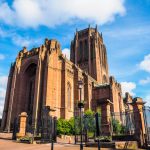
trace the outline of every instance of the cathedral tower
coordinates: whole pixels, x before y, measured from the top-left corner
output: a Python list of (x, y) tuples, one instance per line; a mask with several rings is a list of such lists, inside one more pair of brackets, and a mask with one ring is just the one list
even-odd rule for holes
[(91, 76), (100, 83), (102, 84), (104, 83), (108, 83), (109, 81), (108, 68), (107, 55), (106, 48), (103, 42), (103, 39), (102, 34), (100, 34), (97, 30), (97, 26), (96, 28), (92, 28), (90, 27), (88, 28), (80, 31), (76, 31), (75, 37), (74, 38), (71, 43), (71, 53), (70, 57), (71, 61), (77, 65)]

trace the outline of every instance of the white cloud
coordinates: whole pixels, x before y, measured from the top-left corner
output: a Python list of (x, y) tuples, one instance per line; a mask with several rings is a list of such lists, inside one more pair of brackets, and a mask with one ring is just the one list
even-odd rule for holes
[(15, 12), (13, 11), (12, 10), (5, 1), (4, 3), (1, 3), (0, 8), (0, 20), (2, 20), (7, 24), (11, 24), (12, 26), (13, 22), (15, 22), (15, 17), (14, 19), (15, 15)]
[(140, 69), (150, 73), (150, 54), (149, 54), (145, 56), (143, 61), (139, 64)]
[(13, 33), (9, 31), (3, 30), (0, 26), (0, 37), (5, 38), (13, 36)]
[[(3, 108), (0, 104), (0, 118), (2, 118)], [(4, 105), (3, 103), (2, 105)], [(1, 112), (1, 110), (2, 110), (2, 111)]]
[(125, 96), (126, 91), (127, 92), (131, 94), (133, 96), (135, 96), (134, 90), (136, 89), (136, 84), (133, 82), (121, 82), (122, 92), (123, 92), (123, 96)]
[(2, 117), (2, 113), (4, 104), (6, 89), (7, 81), (7, 76), (0, 76), (0, 118)]
[(66, 56), (69, 61), (70, 59), (70, 49), (66, 48), (62, 50), (62, 53)]
[(0, 99), (4, 99), (6, 90), (4, 88), (0, 88)]
[(150, 95), (148, 95), (142, 100), (146, 101), (146, 105), (149, 106), (150, 106)]
[(7, 82), (8, 77), (6, 76), (0, 76), (0, 88), (6, 88)]
[(138, 82), (142, 85), (144, 85), (150, 83), (150, 77), (145, 78), (147, 79), (143, 79)]
[(0, 118), (2, 117), (3, 109), (4, 104), (4, 100), (2, 100), (2, 102), (0, 98)]
[(150, 34), (150, 28), (149, 24), (144, 23), (140, 23), (142, 24), (138, 24), (135, 28), (135, 26), (133, 27), (127, 26), (122, 29), (118, 28), (111, 30), (113, 29), (106, 29), (104, 33), (105, 33), (106, 36), (113, 38), (127, 37), (129, 38), (140, 37), (144, 35), (145, 36)]
[(0, 30), (0, 37), (5, 37), (6, 36), (6, 32), (3, 31), (1, 27)]
[(12, 40), (15, 45), (22, 46), (22, 47), (25, 46), (29, 46), (31, 42), (29, 39), (26, 39), (20, 36), (16, 36), (12, 38)]
[(4, 60), (5, 58), (6, 57), (2, 54), (0, 54), (0, 60)]
[(125, 14), (124, 0), (41, 0), (14, 0), (12, 4), (12, 6), (10, 6), (5, 2), (1, 3), (0, 8), (0, 20), (1, 20), (7, 24), (14, 25), (22, 27), (36, 27), (40, 25), (44, 25), (50, 27), (64, 23), (66, 23), (70, 22), (74, 19), (79, 19), (94, 23), (100, 24), (104, 24), (106, 23), (114, 20), (116, 15), (120, 15), (121, 16)]
[(12, 37), (12, 41), (15, 45), (19, 46), (23, 46), (21, 47), (26, 46), (27, 47), (32, 45), (33, 46), (34, 46), (41, 42), (41, 41), (40, 37), (39, 39), (32, 39), (28, 37), (23, 37), (19, 35), (16, 35)]
[[(18, 34), (11, 30), (7, 30), (7, 31), (2, 29), (0, 26), (0, 37), (5, 38), (10, 38), (15, 45), (23, 47), (23, 46), (27, 46), (26, 47), (33, 45), (32, 46), (38, 45), (37, 44), (41, 43), (42, 39), (43, 38), (39, 38), (35, 39), (30, 37), (22, 36)], [(0, 60), (2, 59), (1, 56), (2, 57), (0, 53)]]

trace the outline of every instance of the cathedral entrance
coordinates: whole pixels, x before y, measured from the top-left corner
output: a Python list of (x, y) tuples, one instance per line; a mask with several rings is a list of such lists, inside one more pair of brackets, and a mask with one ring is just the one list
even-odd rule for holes
[(31, 63), (33, 64), (30, 64), (27, 68), (24, 73), (23, 82), (22, 80), (23, 84), (24, 87), (22, 88), (26, 90), (23, 91), (25, 91), (23, 95), (25, 97), (23, 97), (25, 105), (25, 112), (27, 112), (28, 118), (28, 124), (31, 125), (32, 125), (33, 108), (34, 102), (35, 85), (36, 71), (37, 65), (35, 63)]

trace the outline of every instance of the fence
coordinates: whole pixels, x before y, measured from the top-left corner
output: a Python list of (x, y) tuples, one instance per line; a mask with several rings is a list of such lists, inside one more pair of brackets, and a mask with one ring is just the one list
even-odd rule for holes
[[(81, 115), (82, 119), (82, 122), (80, 122), (80, 118), (79, 114), (75, 116), (75, 142), (80, 142), (81, 130), (82, 128), (83, 132), (83, 136), (84, 142), (95, 141), (98, 134), (101, 141), (111, 141), (113, 137), (113, 139), (117, 140), (117, 138), (120, 140), (127, 140), (127, 139), (131, 140), (135, 140), (137, 139), (135, 135), (137, 134), (137, 130), (139, 127), (138, 123), (139, 121), (143, 122), (140, 119), (137, 123), (137, 118), (139, 118), (139, 114), (143, 114), (145, 117), (145, 119), (143, 123), (145, 127), (146, 133), (145, 132), (145, 137), (148, 143), (150, 144), (150, 109), (148, 109), (145, 107), (139, 111), (128, 111), (123, 113), (119, 113), (115, 112), (116, 113), (110, 113), (110, 116), (102, 117), (102, 115), (100, 113), (98, 116), (98, 128), (96, 125), (96, 118), (95, 114), (86, 115), (84, 114)], [(99, 132), (99, 134), (96, 133)], [(98, 130), (96, 129), (99, 128)]]
[[(138, 111), (127, 111), (123, 113), (110, 113), (110, 116), (106, 116), (104, 117), (103, 118), (101, 114), (98, 114), (96, 118), (95, 114), (86, 114), (82, 113), (81, 116), (79, 113), (75, 113), (74, 120), (74, 121), (75, 143), (80, 142), (81, 134), (82, 132), (82, 136), (83, 142), (87, 142), (94, 141), (98, 138), (102, 141), (111, 141), (113, 137), (113, 139), (117, 140), (116, 136), (120, 140), (122, 140), (123, 136), (125, 138), (126, 136), (128, 140), (135, 140), (139, 141), (138, 137), (139, 138), (141, 138), (141, 135), (144, 135), (144, 140), (143, 140), (146, 145), (150, 145), (150, 107), (144, 107)], [(57, 127), (57, 121), (55, 117), (54, 118), (50, 116), (49, 117), (48, 110), (46, 110), (42, 112), (41, 118), (37, 123), (38, 128), (37, 129), (35, 133), (40, 137), (42, 141), (48, 141), (48, 142), (52, 140), (56, 141), (57, 131), (56, 133)], [(27, 134), (28, 133), (34, 134), (35, 129), (33, 128), (32, 117), (28, 116), (26, 130)], [(16, 134), (19, 130), (19, 119), (17, 118), (15, 119), (13, 136), (14, 140), (16, 138)]]
[(127, 135), (131, 135), (135, 133), (135, 123), (134, 119), (135, 115), (135, 112), (129, 111), (131, 112), (117, 113), (112, 113), (111, 116), (112, 131), (112, 135), (121, 135), (119, 134)]
[[(41, 142), (49, 142), (54, 141), (55, 143), (57, 135), (56, 129), (57, 131), (56, 125), (57, 119), (56, 117), (52, 117), (49, 115), (49, 111), (47, 109), (43, 109), (43, 111), (41, 115), (41, 118), (39, 120), (35, 121), (32, 117), (32, 116), (29, 115), (27, 118), (26, 125), (26, 135), (33, 138), (32, 140), (37, 139), (41, 140)], [(16, 119), (15, 117), (13, 131), (13, 137), (12, 137), (15, 141), (16, 137), (16, 136), (20, 129), (19, 130), (20, 124), (19, 126), (20, 122), (20, 118), (18, 116)], [(37, 122), (37, 127), (35, 130), (34, 122)]]
[(144, 107), (143, 112), (144, 110), (144, 122), (145, 124), (144, 123), (145, 127), (145, 136), (147, 145), (150, 145), (150, 107)]

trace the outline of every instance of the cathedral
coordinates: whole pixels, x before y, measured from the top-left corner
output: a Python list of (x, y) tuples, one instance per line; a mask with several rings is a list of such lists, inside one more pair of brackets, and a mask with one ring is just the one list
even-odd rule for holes
[[(36, 120), (40, 119), (43, 106), (50, 106), (51, 110), (56, 110), (50, 112), (52, 116), (56, 116), (57, 118), (61, 118), (68, 119), (74, 116), (74, 113), (80, 98), (85, 101), (84, 110), (90, 109), (96, 112), (99, 108), (103, 109), (104, 104), (109, 104), (110, 108), (109, 109), (110, 112), (116, 112), (120, 113), (125, 111), (122, 95), (121, 85), (117, 83), (114, 77), (109, 76), (109, 72), (106, 47), (104, 43), (102, 34), (98, 32), (97, 27), (95, 28), (88, 27), (88, 28), (78, 31), (76, 31), (75, 35), (70, 45), (70, 61), (62, 53), (60, 44), (57, 40), (53, 39), (45, 39), (45, 43), (39, 47), (29, 50), (25, 47), (19, 52), (14, 63), (11, 66), (8, 79), (6, 95), (1, 127), (4, 130), (9, 130), (13, 124), (14, 118), (22, 112), (26, 112), (30, 116), (32, 117), (32, 123), (36, 125)], [(83, 86), (81, 94), (78, 87), (78, 81), (83, 81)]]

